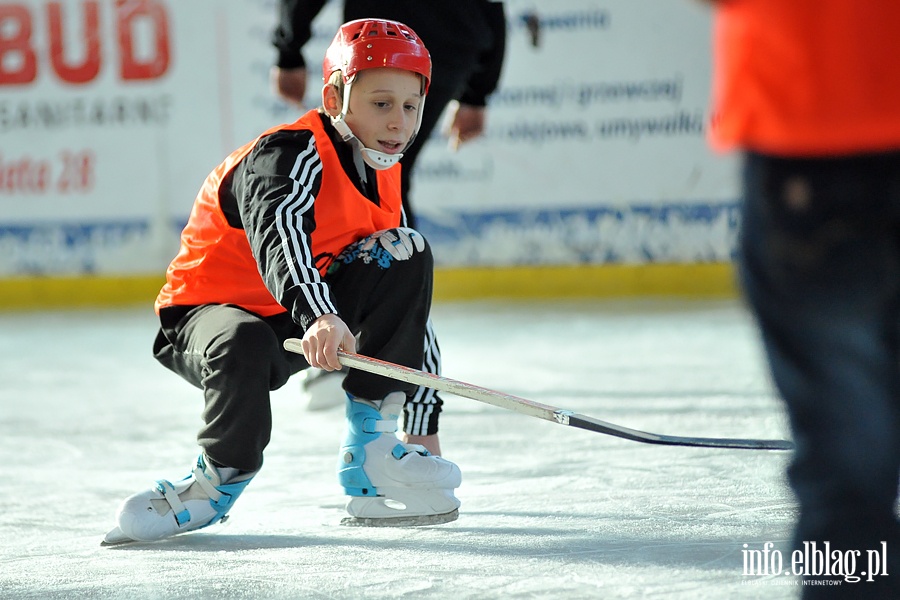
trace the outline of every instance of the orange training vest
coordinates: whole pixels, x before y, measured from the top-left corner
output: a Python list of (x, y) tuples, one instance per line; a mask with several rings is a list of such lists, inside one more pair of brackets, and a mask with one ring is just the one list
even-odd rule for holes
[(324, 275), (332, 260), (347, 246), (377, 231), (399, 226), (401, 222), (400, 165), (377, 172), (380, 207), (360, 193), (347, 176), (317, 112), (312, 109), (294, 123), (273, 127), (251, 142), (234, 151), (206, 179), (196, 199), (188, 222), (182, 233), (180, 251), (167, 269), (167, 280), (155, 302), (156, 313), (163, 307), (172, 305), (235, 304), (263, 317), (286, 312), (264, 285), (244, 230), (229, 227), (219, 205), (219, 189), (226, 176), (253, 148), (263, 137), (282, 130), (311, 130), (315, 138), (316, 148), (322, 163), (322, 184), (315, 202), (316, 227), (311, 236), (312, 248), (320, 274)]
[(709, 140), (719, 150), (739, 147), (779, 155), (812, 155), (857, 153), (900, 148), (900, 0), (727, 0), (717, 3), (714, 33), (715, 64), (713, 79), (714, 124)]

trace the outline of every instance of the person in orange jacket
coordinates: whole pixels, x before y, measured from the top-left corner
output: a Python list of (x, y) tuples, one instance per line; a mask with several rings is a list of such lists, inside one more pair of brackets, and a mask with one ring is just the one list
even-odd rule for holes
[[(774, 382), (785, 402), (797, 448), (787, 474), (800, 505), (792, 558), (826, 557), (825, 561), (790, 566), (802, 579), (802, 598), (900, 598), (900, 526), (895, 514), (900, 470), (900, 68), (900, 3), (844, 0), (723, 0), (715, 2), (712, 146), (743, 151), (743, 208), (738, 267), (744, 293), (758, 322)], [(824, 564), (834, 565), (834, 553), (856, 557), (854, 574), (825, 570)]]
[[(437, 373), (440, 368), (439, 353), (429, 318), (434, 260), (424, 236), (405, 225), (401, 199), (399, 161), (420, 127), (423, 104), (431, 81), (431, 58), (421, 39), (408, 26), (392, 20), (364, 19), (343, 24), (327, 51), (323, 64), (322, 108), (309, 111), (294, 123), (275, 127), (232, 153), (210, 174), (200, 190), (155, 306), (162, 324), (153, 351), (159, 362), (204, 391), (205, 409), (198, 441), (202, 451), (190, 475), (174, 484), (165, 480), (124, 500), (117, 513), (117, 526), (106, 535), (105, 544), (155, 540), (219, 523), (261, 467), (272, 428), (270, 392), (283, 386), (290, 376), (310, 366), (330, 371), (339, 369), (338, 348)], [(349, 522), (366, 525), (443, 523), (457, 518), (459, 502), (452, 492), (462, 481), (457, 465), (438, 456), (437, 421), (442, 403), (433, 391), (352, 369), (345, 378), (347, 431), (338, 459), (338, 478), (348, 497)], [(300, 337), (305, 358), (282, 349), (285, 338)], [(406, 416), (402, 442), (395, 434), (402, 414)]]

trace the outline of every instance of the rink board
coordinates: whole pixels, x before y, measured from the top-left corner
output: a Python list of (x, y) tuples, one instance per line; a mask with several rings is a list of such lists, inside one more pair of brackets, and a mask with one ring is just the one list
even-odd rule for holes
[[(666, 265), (730, 263), (733, 259), (738, 224), (736, 157), (714, 155), (707, 147), (710, 18), (707, 9), (690, 2), (666, 3), (647, 11), (649, 0), (562, 0), (540, 7), (524, 0), (507, 0), (507, 54), (499, 89), (490, 99), (486, 136), (453, 152), (437, 132), (423, 152), (414, 177), (413, 198), (422, 231), (432, 244), (438, 266), (455, 274), (454, 286), (475, 294), (474, 280), (491, 296), (490, 281), (520, 290), (529, 268), (565, 266), (561, 273), (587, 269), (590, 282), (543, 279), (563, 295), (605, 292), (609, 281), (624, 281), (621, 294), (631, 293), (633, 276), (618, 276), (646, 264), (666, 272)], [(0, 254), (1, 307), (35, 303), (20, 298), (64, 296), (92, 301), (132, 297), (112, 281), (155, 281), (178, 250), (178, 237), (203, 178), (226, 154), (270, 126), (293, 120), (299, 114), (273, 97), (267, 79), (275, 55), (268, 38), (276, 16), (269, 0), (141, 0), (133, 2), (24, 0), (0, 7)], [(339, 2), (329, 2), (316, 21), (306, 55), (321, 56), (340, 19)], [(307, 106), (316, 105), (319, 85), (316, 69), (310, 69)], [(501, 277), (491, 270), (513, 268)], [(540, 24), (537, 37), (529, 24)]]

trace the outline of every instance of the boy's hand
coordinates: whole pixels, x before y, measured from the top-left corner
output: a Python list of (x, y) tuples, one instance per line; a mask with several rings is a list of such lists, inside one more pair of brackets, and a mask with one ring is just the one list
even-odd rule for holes
[(335, 314), (325, 314), (315, 320), (305, 333), (301, 341), (302, 350), (307, 361), (311, 366), (328, 371), (340, 370), (342, 366), (337, 355), (338, 349), (354, 353), (356, 352), (356, 340), (343, 320)]

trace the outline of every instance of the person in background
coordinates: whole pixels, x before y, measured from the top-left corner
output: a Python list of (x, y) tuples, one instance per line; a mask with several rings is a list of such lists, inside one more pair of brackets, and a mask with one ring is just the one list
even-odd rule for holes
[[(401, 194), (408, 227), (417, 228), (417, 218), (410, 199), (411, 182), (417, 157), (446, 109), (450, 143), (453, 148), (482, 135), (485, 125), (487, 97), (497, 88), (505, 55), (506, 21), (503, 3), (484, 0), (343, 0), (344, 21), (373, 17), (396, 20), (405, 23), (422, 36), (432, 56), (434, 75), (422, 116), (422, 124), (414, 142), (404, 153), (401, 163)], [(307, 85), (307, 71), (302, 49), (312, 36), (311, 25), (327, 0), (279, 0), (277, 25), (272, 35), (272, 42), (277, 50), (276, 62), (271, 71), (271, 80), (274, 92), (291, 103), (302, 107)], [(327, 410), (341, 405), (341, 380), (346, 371), (328, 372), (311, 369), (304, 374), (300, 384), (302, 396), (308, 410)]]
[[(328, 49), (323, 64), (322, 108), (306, 112), (296, 122), (275, 127), (233, 152), (205, 179), (155, 305), (161, 325), (153, 350), (158, 361), (203, 391), (205, 406), (198, 442), (202, 450), (190, 475), (174, 484), (165, 480), (124, 500), (117, 513), (117, 525), (103, 540), (107, 545), (160, 539), (219, 523), (260, 469), (272, 429), (270, 391), (282, 387), (290, 376), (310, 366), (329, 371), (339, 369), (338, 348), (437, 373), (441, 363), (430, 322), (433, 258), (424, 236), (402, 224), (399, 161), (422, 123), (421, 108), (432, 81), (430, 56), (421, 39), (406, 24), (369, 18), (343, 24)], [(457, 465), (438, 457), (437, 420), (441, 406), (422, 388), (352, 369), (344, 379), (347, 431), (338, 456), (338, 481), (350, 498), (347, 504), (351, 525), (440, 524), (457, 518), (459, 503), (452, 491), (462, 482)], [(304, 358), (283, 348), (284, 340), (300, 336)], [(405, 410), (407, 427), (402, 442), (394, 433)]]
[[(434, 79), (424, 110), (421, 128), (415, 142), (404, 154), (402, 161), (401, 188), (404, 209), (410, 227), (416, 228), (416, 214), (410, 201), (410, 184), (416, 160), (448, 104), (456, 100), (455, 111), (448, 120), (451, 146), (456, 147), (481, 135), (484, 130), (487, 97), (497, 88), (505, 55), (506, 21), (502, 2), (482, 0), (343, 0), (344, 21), (373, 17), (395, 20), (405, 23), (419, 34), (429, 48), (433, 61)], [(327, 0), (279, 0), (278, 25), (272, 34), (272, 41), (277, 50), (277, 58), (270, 74), (275, 93), (290, 102), (301, 106), (306, 91), (307, 75), (302, 49), (311, 37), (311, 24)]]
[(795, 550), (825, 552), (831, 565), (836, 552), (855, 558), (856, 583), (837, 574), (827, 578), (821, 565), (802, 580), (802, 598), (900, 599), (900, 528), (896, 515), (900, 453), (900, 67), (900, 3), (845, 0), (709, 0), (714, 7), (713, 127), (709, 138), (717, 150), (743, 150), (743, 209), (739, 254), (739, 273), (743, 291), (758, 322), (774, 382), (785, 402), (797, 448), (787, 475), (801, 507), (794, 535)]

